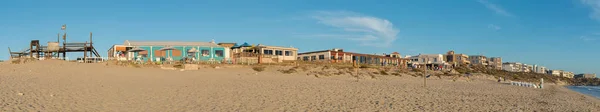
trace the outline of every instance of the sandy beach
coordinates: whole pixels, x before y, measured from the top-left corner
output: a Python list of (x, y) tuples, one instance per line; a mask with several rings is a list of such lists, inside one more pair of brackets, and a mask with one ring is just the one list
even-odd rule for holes
[(225, 67), (218, 69), (208, 68), (192, 71), (166, 70), (151, 68), (137, 68), (109, 65), (101, 63), (89, 64), (50, 60), (16, 64), (10, 64), (6, 62), (0, 64), (0, 111), (150, 111), (154, 112), (173, 111), (582, 111), (589, 112), (600, 111), (600, 100), (596, 98), (571, 91), (561, 86), (549, 84), (543, 89), (537, 89), (514, 86), (503, 84), (484, 78), (476, 78), (469, 82), (463, 80), (453, 81), (448, 78), (428, 78), (427, 87), (423, 88), (423, 78), (406, 75), (399, 76), (387, 75), (378, 75), (374, 78), (362, 77), (357, 81), (355, 77), (345, 75), (322, 77), (317, 77), (301, 72), (289, 74), (282, 74), (277, 67), (268, 67), (262, 72), (257, 72), (248, 67)]

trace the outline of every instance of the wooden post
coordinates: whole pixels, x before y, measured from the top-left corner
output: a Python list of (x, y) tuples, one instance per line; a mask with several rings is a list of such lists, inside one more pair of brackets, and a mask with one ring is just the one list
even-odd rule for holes
[(30, 58), (33, 58), (33, 43), (30, 43), (30, 54), (29, 52)]
[(90, 38), (89, 36), (90, 41), (89, 45), (90, 49), (90, 53), (89, 51), (90, 54), (89, 54), (91, 58), (92, 54), (93, 43), (92, 38), (92, 32), (90, 32)]
[(87, 63), (87, 59), (86, 61), (87, 55), (87, 40), (84, 44), (84, 52), (83, 50), (84, 54), (83, 52), (84, 56), (83, 59), (84, 63)]
[(426, 87), (426, 82), (427, 68), (428, 70), (427, 65), (428, 61), (428, 57), (426, 58), (425, 59), (425, 67), (423, 68), (425, 68), (424, 72), (423, 77), (424, 84), (423, 87)]
[(9, 55), (10, 56), (9, 59), (12, 59), (12, 53), (10, 47), (8, 47)]
[[(57, 46), (60, 42), (60, 33), (57, 33)], [(57, 58), (56, 56), (57, 59), (60, 58), (60, 48), (59, 48), (56, 53), (57, 53)]]
[[(63, 52), (62, 50), (63, 56), (63, 60), (66, 60), (66, 49), (67, 51), (66, 46), (66, 29), (65, 32), (63, 35)], [(60, 49), (59, 52), (60, 54)]]

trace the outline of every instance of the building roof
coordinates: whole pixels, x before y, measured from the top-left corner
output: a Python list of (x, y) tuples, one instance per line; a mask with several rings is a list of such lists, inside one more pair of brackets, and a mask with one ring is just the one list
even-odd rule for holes
[(126, 40), (124, 43), (124, 45), (131, 46), (203, 46), (216, 47), (220, 47), (220, 46), (214, 43), (208, 42), (195, 42), (177, 41), (132, 41)]

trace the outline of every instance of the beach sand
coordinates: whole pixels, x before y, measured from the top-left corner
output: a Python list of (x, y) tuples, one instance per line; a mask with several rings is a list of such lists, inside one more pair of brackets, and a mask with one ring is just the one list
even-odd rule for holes
[(455, 82), (448, 78), (428, 78), (427, 87), (423, 89), (423, 78), (406, 75), (401, 76), (377, 75), (375, 79), (363, 77), (357, 81), (355, 77), (344, 75), (324, 77), (317, 77), (303, 73), (282, 74), (275, 68), (268, 67), (262, 72), (257, 72), (248, 67), (220, 68), (204, 68), (194, 71), (165, 70), (153, 68), (136, 68), (102, 64), (88, 64), (50, 60), (16, 64), (8, 64), (7, 62), (0, 64), (0, 111), (162, 111), (342, 111), (593, 111), (600, 111), (600, 100), (595, 98), (571, 91), (564, 87), (549, 84), (543, 89), (535, 89), (501, 84), (485, 78), (476, 78), (469, 82), (461, 80)]

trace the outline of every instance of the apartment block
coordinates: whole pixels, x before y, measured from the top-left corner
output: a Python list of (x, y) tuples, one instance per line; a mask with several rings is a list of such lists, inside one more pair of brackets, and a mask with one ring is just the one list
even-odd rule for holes
[(470, 64), (469, 57), (468, 55), (462, 54), (455, 54), (455, 52), (454, 51), (450, 51), (445, 55), (444, 56), (444, 61), (446, 61), (446, 62), (455, 66), (460, 65), (466, 65)]
[(488, 64), (487, 57), (482, 55), (471, 55), (473, 56), (469, 56), (469, 61), (470, 61), (472, 65), (482, 65), (487, 66)]
[(522, 63), (514, 62), (505, 62), (507, 63), (503, 63), (502, 66), (502, 70), (508, 71), (511, 72), (523, 72), (521, 71), (522, 65)]
[(596, 75), (597, 74), (579, 74), (574, 76), (576, 77), (574, 78), (597, 78)]
[(563, 72), (562, 70), (549, 70), (548, 74), (550, 75), (557, 76), (562, 76)]
[(543, 66), (535, 65), (533, 65), (533, 70), (531, 70), (535, 73), (539, 73), (543, 74), (547, 73), (547, 68)]
[(503, 63), (502, 62), (502, 58), (500, 57), (493, 57), (489, 58), (488, 62), (488, 66), (492, 67), (493, 68), (498, 70), (502, 70)]

